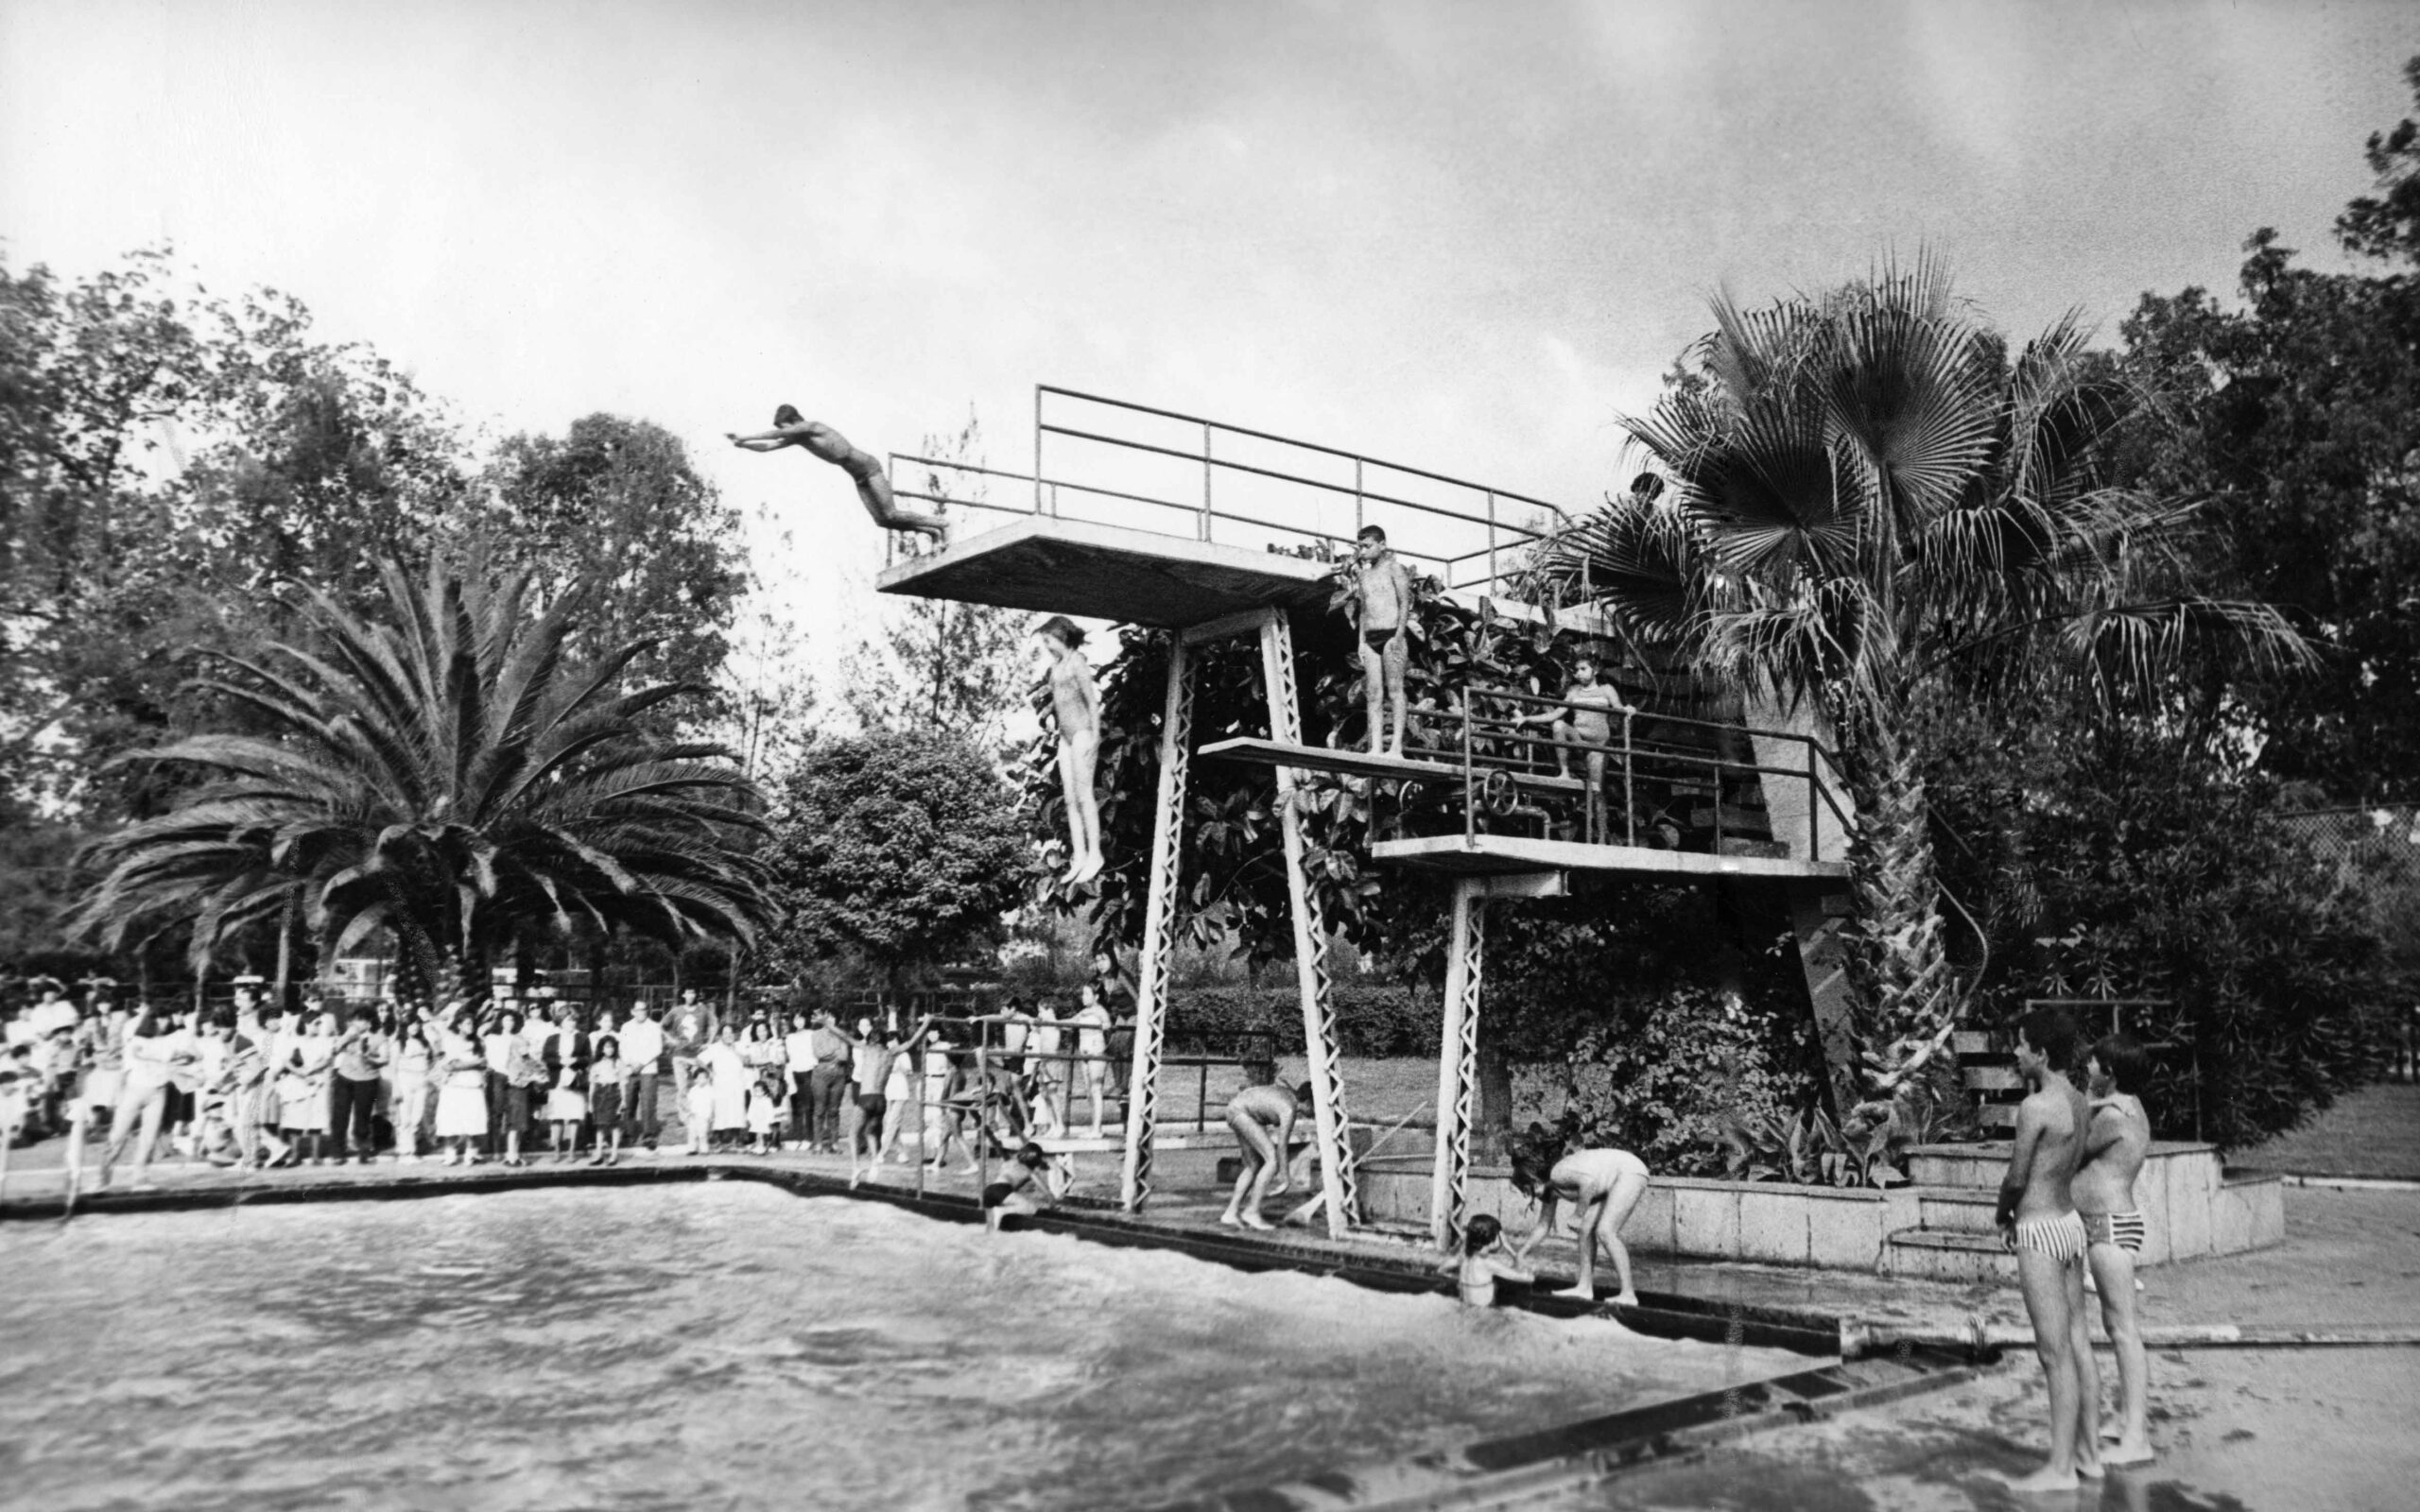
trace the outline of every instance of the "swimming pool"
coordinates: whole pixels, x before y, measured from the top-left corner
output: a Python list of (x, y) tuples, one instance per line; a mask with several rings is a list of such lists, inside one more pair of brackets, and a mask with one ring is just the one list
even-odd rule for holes
[(1783, 1375), (1806, 1364), (1784, 1351), (1641, 1338), (1606, 1322), (1464, 1311), (1442, 1297), (1386, 1295), (1288, 1272), (1248, 1275), (1163, 1250), (1109, 1248), (1046, 1232), (994, 1236), (876, 1204), (722, 1182), (605, 1191), (565, 1189), (141, 1215), (0, 1227), (0, 1503), (32, 1508), (578, 1507), (1061, 1508), (1149, 1504), (1431, 1451), (1625, 1405)]

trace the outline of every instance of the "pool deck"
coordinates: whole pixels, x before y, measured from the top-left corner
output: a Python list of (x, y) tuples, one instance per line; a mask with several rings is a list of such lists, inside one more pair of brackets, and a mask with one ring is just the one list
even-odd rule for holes
[[(1807, 1370), (1704, 1396), (1660, 1402), (1402, 1465), (1347, 1467), (1311, 1481), (1188, 1503), (1193, 1512), (1467, 1504), (1472, 1497), (1509, 1498), (1703, 1450), (1745, 1434), (1791, 1428), (2027, 1367), (2030, 1337), (2014, 1290), (1782, 1266), (1645, 1259), (1635, 1268), (1643, 1308), (1620, 1309), (1537, 1293), (1511, 1300), (1549, 1316), (1609, 1315), (1643, 1333), (1797, 1350), (1808, 1356)], [(2287, 1244), (2276, 1249), (2154, 1271), (2143, 1311), (2159, 1348), (2302, 1343), (2384, 1344), (2420, 1340), (2420, 1271), (2376, 1263), (2380, 1234), (2413, 1231), (2420, 1194), (2296, 1191)], [(153, 1165), (147, 1190), (117, 1189), (78, 1200), (78, 1216), (305, 1201), (411, 1198), (552, 1185), (614, 1185), (730, 1178), (765, 1181), (804, 1195), (841, 1195), (896, 1203), (947, 1221), (977, 1221), (976, 1178), (959, 1172), (930, 1177), (920, 1196), (913, 1166), (889, 1163), (852, 1193), (843, 1160), (798, 1154), (693, 1156), (637, 1153), (612, 1169), (535, 1157), (526, 1168), (450, 1167), (430, 1160), (239, 1172), (178, 1161)], [(1304, 1228), (1259, 1233), (1219, 1226), (1226, 1193), (1216, 1183), (1216, 1151), (1168, 1152), (1159, 1162), (1160, 1195), (1138, 1216), (1116, 1210), (1113, 1160), (1094, 1160), (1071, 1200), (1038, 1223), (1094, 1242), (1169, 1247), (1236, 1268), (1305, 1270), (1388, 1291), (1445, 1289), (1423, 1236), (1368, 1231), (1339, 1242)], [(65, 1181), (53, 1147), (16, 1153), (0, 1219), (59, 1221)], [(1570, 1245), (1558, 1237), (1542, 1246), (1542, 1283), (1567, 1284)]]

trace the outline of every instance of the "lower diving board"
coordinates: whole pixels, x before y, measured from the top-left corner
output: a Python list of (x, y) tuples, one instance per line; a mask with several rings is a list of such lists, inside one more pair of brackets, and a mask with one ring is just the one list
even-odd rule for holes
[[(1461, 783), (1464, 768), (1452, 763), (1328, 747), (1295, 745), (1256, 737), (1238, 737), (1201, 746), (1197, 753), (1201, 757), (1381, 780)], [(1522, 787), (1575, 793), (1585, 792), (1585, 780), (1524, 770), (1480, 760), (1477, 774), (1482, 780), (1492, 771), (1505, 771)]]
[(1614, 845), (1596, 845), (1495, 833), (1460, 834), (1379, 841), (1369, 848), (1372, 861), (1459, 875), (1584, 870), (1702, 876), (1754, 876), (1783, 878), (1845, 878), (1846, 863), (1806, 861), (1789, 857), (1720, 854)]

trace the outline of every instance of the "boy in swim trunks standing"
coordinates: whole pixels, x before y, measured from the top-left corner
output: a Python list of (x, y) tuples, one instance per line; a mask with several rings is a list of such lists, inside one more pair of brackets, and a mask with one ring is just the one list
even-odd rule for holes
[[(2151, 1137), (2146, 1113), (2135, 1092), (2148, 1072), (2148, 1056), (2135, 1037), (2118, 1032), (2095, 1044), (2086, 1063), (2090, 1115), (2084, 1162), (2074, 1179), (2073, 1193), (2088, 1236), (2087, 1263), (2100, 1295), (2103, 1322), (2115, 1354), (2119, 1382), (2119, 1422), (2115, 1429), (2101, 1433), (2103, 1465), (2143, 1464), (2154, 1457), (2147, 1434), (2147, 1356), (2136, 1320), (2135, 1265), (2146, 1236), (2145, 1221), (2134, 1199), (2134, 1183), (2146, 1158)], [(2084, 1414), (2089, 1420), (2099, 1404), (2088, 1400)]]
[(1995, 1221), (2016, 1256), (2021, 1291), (2048, 1387), (2051, 1438), (2049, 1456), (2042, 1468), (2009, 1484), (2018, 1492), (2073, 1490), (2081, 1477), (2099, 1477), (2097, 1382), (2083, 1298), (2083, 1258), (2088, 1240), (2071, 1188), (2085, 1147), (2089, 1118), (2085, 1098), (2064, 1074), (2075, 1057), (2077, 1033), (2073, 1019), (2064, 1008), (2046, 1005), (2029, 1011), (2017, 1025), (2016, 1062), (2031, 1090), (2019, 1108), (2009, 1168), (2001, 1187)]
[(1358, 635), (1371, 753), (1403, 757), (1406, 717), (1405, 689), (1408, 661), (1407, 627), (1413, 597), (1410, 572), (1389, 548), (1383, 528), (1371, 524), (1359, 530), (1350, 579), (1340, 586), (1330, 607), (1343, 607), (1354, 618)]

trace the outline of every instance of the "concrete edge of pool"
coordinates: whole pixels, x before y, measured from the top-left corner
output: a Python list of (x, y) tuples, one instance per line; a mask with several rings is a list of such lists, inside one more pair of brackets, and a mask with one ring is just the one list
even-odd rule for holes
[[(1841, 1360), (1839, 1325), (1829, 1317), (1650, 1291), (1642, 1308), (1620, 1308), (1540, 1293), (1508, 1293), (1503, 1303), (1549, 1317), (1602, 1316), (1651, 1336), (1788, 1350), (1830, 1362), (1788, 1375), (1657, 1402), (1401, 1461), (1354, 1465), (1293, 1482), (1221, 1493), (1169, 1504), (1163, 1512), (1312, 1512), (1316, 1509), (1447, 1507), (1585, 1480), (1756, 1431), (1951, 1386), (1994, 1367), (1995, 1358), (1916, 1345), (1860, 1361)], [(702, 1165), (546, 1168), (356, 1179), (110, 1192), (82, 1198), (77, 1214), (151, 1213), (295, 1203), (394, 1200), (552, 1187), (621, 1187), (733, 1179), (770, 1185), (795, 1194), (873, 1200), (944, 1221), (980, 1223), (980, 1208), (971, 1195), (848, 1182), (812, 1172), (716, 1162)], [(1163, 1248), (1245, 1272), (1289, 1270), (1392, 1293), (1450, 1293), (1452, 1284), (1424, 1259), (1348, 1255), (1283, 1237), (1201, 1234), (1150, 1225), (1108, 1204), (1078, 1200), (1028, 1221), (1026, 1227), (1120, 1247)], [(57, 1220), (67, 1215), (61, 1196), (11, 1199), (0, 1207), (0, 1220)]]

